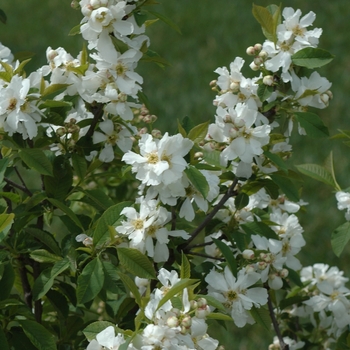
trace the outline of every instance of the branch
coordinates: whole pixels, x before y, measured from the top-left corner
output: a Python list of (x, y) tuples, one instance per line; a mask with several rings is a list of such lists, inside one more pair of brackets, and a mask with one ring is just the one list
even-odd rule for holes
[(207, 225), (213, 218), (217, 213), (223, 206), (229, 198), (235, 195), (236, 195), (236, 191), (234, 189), (236, 186), (238, 182), (238, 178), (235, 178), (231, 185), (225, 194), (214, 208), (207, 216), (199, 226), (190, 234), (191, 236), (187, 242), (186, 241), (186, 246), (182, 249), (184, 250), (188, 250), (190, 249), (189, 245), (197, 236)]
[(94, 115), (94, 117), (90, 125), (89, 129), (86, 134), (86, 136), (91, 137), (92, 137), (93, 134), (96, 126), (98, 122), (103, 115), (104, 111), (103, 110), (103, 105), (102, 103), (98, 103), (100, 104), (90, 105), (89, 111)]
[(280, 330), (279, 325), (278, 323), (274, 312), (272, 303), (269, 291), (269, 287), (267, 285), (268, 295), (268, 306), (270, 317), (272, 321), (273, 327), (278, 338), (280, 345), (281, 350), (289, 350), (289, 345), (284, 342), (283, 337)]
[[(197, 256), (204, 257), (210, 259), (218, 260), (221, 261), (225, 261), (225, 259), (217, 257), (214, 257), (206, 254), (194, 252), (189, 251), (187, 254)], [(212, 245), (212, 242), (211, 243)]]
[(5, 177), (4, 180), (6, 183), (14, 188), (16, 188), (22, 191), (28, 195), (28, 196), (32, 196), (32, 192), (25, 186), (23, 186), (19, 184), (18, 184), (11, 180)]

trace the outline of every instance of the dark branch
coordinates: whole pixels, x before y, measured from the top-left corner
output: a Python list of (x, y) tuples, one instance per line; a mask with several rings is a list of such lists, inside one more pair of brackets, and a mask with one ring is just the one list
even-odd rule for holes
[(15, 183), (15, 182), (5, 177), (4, 180), (7, 184), (14, 188), (16, 188), (22, 191), (28, 195), (28, 196), (32, 196), (32, 192), (25, 186), (20, 185), (20, 184)]
[(98, 103), (100, 104), (90, 105), (89, 111), (94, 115), (94, 117), (90, 125), (89, 129), (86, 134), (86, 136), (91, 137), (92, 137), (93, 134), (96, 126), (102, 117), (104, 112), (103, 109), (103, 105), (102, 103)]
[(289, 345), (284, 342), (283, 337), (280, 330), (279, 325), (278, 323), (274, 312), (272, 303), (269, 291), (269, 289), (267, 286), (268, 294), (268, 306), (270, 317), (272, 321), (273, 327), (278, 338), (280, 345), (281, 350), (289, 350)]
[(191, 242), (196, 238), (198, 234), (202, 231), (213, 218), (217, 213), (224, 205), (229, 198), (235, 195), (236, 195), (236, 191), (234, 190), (238, 182), (238, 181), (237, 177), (232, 183), (231, 185), (225, 194), (214, 208), (206, 217), (200, 225), (190, 234), (191, 236), (186, 243), (186, 246), (182, 249), (184, 250), (188, 250)]

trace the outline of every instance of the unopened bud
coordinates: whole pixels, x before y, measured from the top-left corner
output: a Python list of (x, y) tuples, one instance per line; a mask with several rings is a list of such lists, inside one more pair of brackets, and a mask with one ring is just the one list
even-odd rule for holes
[(289, 271), (288, 270), (284, 268), (285, 269), (282, 269), (279, 273), (279, 274), (281, 278), (285, 278), (289, 275)]
[(254, 251), (250, 250), (251, 249), (247, 249), (243, 251), (242, 254), (242, 255), (244, 259), (254, 259), (255, 257)]
[(51, 61), (56, 57), (58, 56), (58, 52), (55, 50), (50, 50), (47, 54), (47, 58), (50, 62)]
[(246, 50), (246, 53), (251, 56), (255, 56), (256, 52), (254, 47), (253, 46), (249, 46)]
[(264, 60), (268, 57), (268, 53), (265, 51), (263, 50), (257, 55)]
[(175, 316), (170, 316), (167, 320), (166, 322), (168, 326), (169, 327), (171, 328), (179, 326), (179, 321), (177, 317)]
[(196, 159), (201, 158), (203, 157), (203, 153), (201, 152), (196, 152), (194, 155), (195, 160)]
[(217, 83), (217, 80), (213, 80), (208, 84), (212, 87), (215, 87)]
[(263, 270), (267, 268), (267, 263), (262, 261), (258, 263), (258, 268), (259, 270)]
[(193, 310), (197, 308), (198, 306), (197, 302), (195, 300), (191, 300), (190, 303), (190, 309)]
[(254, 45), (254, 49), (258, 52), (260, 52), (262, 49), (262, 45), (259, 43), (258, 43)]
[(196, 309), (195, 314), (196, 317), (200, 319), (204, 319), (206, 318), (209, 313), (210, 315), (210, 309), (208, 305), (205, 307), (204, 307)]
[(267, 75), (263, 77), (263, 84), (268, 86), (272, 86), (274, 83), (274, 77), (271, 75)]
[(324, 93), (320, 95), (320, 98), (322, 102), (326, 105), (328, 105), (329, 101), (329, 99), (330, 99), (328, 94)]
[(79, 1), (77, 0), (72, 0), (71, 3), (71, 7), (74, 9), (78, 9), (79, 7)]
[(154, 138), (158, 138), (158, 139), (162, 138), (162, 134), (160, 130), (156, 129), (153, 129), (151, 133)]
[(249, 274), (255, 272), (255, 268), (254, 265), (247, 265), (245, 268), (246, 273)]
[(254, 59), (254, 63), (258, 66), (259, 66), (265, 61), (260, 57), (255, 57)]
[(254, 71), (258, 71), (260, 68), (260, 66), (256, 65), (254, 62), (254, 61), (248, 66)]
[(325, 93), (329, 96), (330, 99), (333, 99), (333, 93), (329, 90), (328, 89)]
[(190, 316), (185, 316), (181, 322), (181, 327), (190, 328), (192, 324), (192, 320)]
[(207, 300), (204, 298), (201, 298), (197, 299), (197, 305), (199, 308), (206, 307), (207, 305)]
[(63, 127), (61, 127), (56, 130), (56, 135), (60, 137), (66, 134), (66, 129)]
[(240, 83), (238, 82), (232, 82), (231, 81), (230, 88), (233, 92), (238, 92), (240, 88)]

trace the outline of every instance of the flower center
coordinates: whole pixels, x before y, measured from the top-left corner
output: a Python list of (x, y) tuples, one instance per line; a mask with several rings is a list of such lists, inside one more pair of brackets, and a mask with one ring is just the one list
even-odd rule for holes
[(13, 97), (12, 97), (9, 102), (9, 104), (7, 108), (7, 110), (12, 111), (16, 108), (17, 103), (17, 99)]
[(155, 153), (152, 153), (148, 154), (147, 158), (147, 162), (150, 164), (155, 164), (159, 162), (159, 158), (157, 153), (153, 152)]
[(144, 227), (144, 223), (142, 219), (137, 219), (132, 222), (132, 223), (135, 229), (142, 229)]

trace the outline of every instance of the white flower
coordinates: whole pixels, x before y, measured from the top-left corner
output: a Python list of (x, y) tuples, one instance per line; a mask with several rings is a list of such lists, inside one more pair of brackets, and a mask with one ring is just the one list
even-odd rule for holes
[(189, 152), (193, 145), (192, 141), (188, 139), (184, 139), (180, 134), (173, 136), (168, 136), (168, 133), (165, 133), (161, 140), (155, 139), (149, 134), (143, 134), (139, 143), (140, 155), (130, 151), (123, 156), (122, 160), (132, 165), (132, 172), (136, 173), (136, 178), (140, 180), (144, 185), (151, 186), (162, 184), (168, 185), (175, 182), (181, 178), (183, 173), (187, 166), (187, 163), (183, 157)]
[(347, 211), (345, 214), (345, 216), (346, 220), (350, 221), (350, 193), (345, 192), (343, 191), (339, 191), (336, 193), (337, 205), (337, 206), (339, 210), (343, 210), (346, 209)]
[[(113, 326), (110, 326), (105, 329), (96, 335), (96, 340), (93, 340), (88, 346), (86, 350), (100, 350), (104, 349), (113, 350), (118, 350), (120, 346), (121, 345), (125, 343), (124, 336), (120, 334), (115, 335), (115, 330)], [(127, 348), (130, 350), (134, 348), (131, 346)]]
[(212, 296), (222, 303), (230, 313), (235, 323), (238, 327), (242, 327), (247, 323), (255, 323), (246, 310), (250, 310), (253, 306), (258, 307), (267, 303), (268, 295), (266, 289), (261, 287), (249, 288), (253, 285), (260, 279), (260, 275), (254, 272), (247, 274), (242, 270), (239, 271), (236, 279), (226, 265), (223, 273), (220, 273), (213, 270), (205, 277), (205, 280), (208, 284), (208, 294)]

